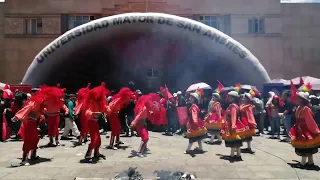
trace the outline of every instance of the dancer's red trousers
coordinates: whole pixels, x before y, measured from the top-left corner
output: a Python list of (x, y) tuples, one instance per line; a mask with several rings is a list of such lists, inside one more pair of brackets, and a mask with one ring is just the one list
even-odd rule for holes
[(139, 136), (141, 137), (141, 141), (146, 142), (148, 142), (149, 138), (148, 131), (144, 125), (136, 125), (136, 126), (135, 128), (138, 135)]
[(113, 113), (109, 115), (109, 119), (111, 131), (111, 135), (114, 136), (120, 135), (121, 131), (121, 126), (119, 118), (118, 113)]
[(97, 120), (95, 120), (91, 119), (93, 120), (88, 120), (87, 123), (90, 136), (91, 141), (89, 145), (89, 149), (95, 149), (100, 147), (101, 145), (101, 140), (99, 130), (99, 125)]
[(58, 137), (59, 135), (59, 130), (60, 118), (60, 114), (58, 113), (54, 113), (56, 114), (47, 114), (47, 118), (48, 132), (48, 136), (53, 136)]
[(80, 117), (81, 132), (81, 136), (84, 137), (87, 135), (88, 131), (88, 125), (87, 125), (88, 123), (86, 119), (86, 117), (85, 112), (81, 111), (80, 114), (79, 119)]
[(22, 149), (24, 153), (29, 153), (30, 149), (31, 150), (37, 149), (37, 147), (39, 140), (38, 132), (37, 127), (37, 120), (32, 118), (29, 118), (28, 121), (24, 121), (23, 123), (24, 127), (24, 133), (23, 131), (24, 140), (23, 147)]

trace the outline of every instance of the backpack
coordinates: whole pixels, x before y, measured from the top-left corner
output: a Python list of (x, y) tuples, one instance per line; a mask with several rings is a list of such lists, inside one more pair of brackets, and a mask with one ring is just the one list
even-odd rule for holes
[(257, 99), (254, 99), (253, 103), (255, 107), (256, 111), (261, 112), (264, 110), (264, 104), (262, 100), (255, 98)]

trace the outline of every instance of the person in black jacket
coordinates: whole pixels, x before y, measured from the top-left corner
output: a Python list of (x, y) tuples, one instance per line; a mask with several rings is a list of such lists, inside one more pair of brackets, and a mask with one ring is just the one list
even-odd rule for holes
[(177, 116), (177, 110), (175, 100), (176, 99), (172, 98), (170, 99), (169, 100), (167, 106), (167, 114), (168, 124), (167, 135), (171, 136), (175, 134), (177, 129), (177, 125), (178, 121)]

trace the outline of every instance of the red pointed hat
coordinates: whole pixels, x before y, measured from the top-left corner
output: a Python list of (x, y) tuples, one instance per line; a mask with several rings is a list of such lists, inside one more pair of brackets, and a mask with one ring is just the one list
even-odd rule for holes
[(114, 101), (115, 100), (119, 98), (123, 99), (124, 100), (130, 99), (134, 99), (134, 92), (132, 92), (129, 88), (125, 87), (123, 88), (121, 88), (119, 92), (115, 95), (113, 97)]
[(39, 91), (46, 94), (50, 100), (59, 101), (61, 101), (62, 98), (64, 98), (64, 91), (66, 90), (56, 87), (54, 87), (43, 85), (41, 87), (40, 85), (40, 89)]
[(85, 96), (90, 90), (90, 88), (91, 84), (89, 82), (87, 86), (87, 87), (79, 89), (77, 93), (77, 98), (79, 99), (83, 99)]
[(106, 97), (107, 96), (111, 94), (109, 90), (105, 88), (105, 84), (104, 82), (100, 84), (102, 85), (96, 87), (92, 89), (86, 94), (84, 102), (84, 105), (83, 105), (85, 109), (89, 108), (92, 104), (93, 103), (98, 103), (99, 105), (100, 111), (104, 111), (105, 108), (107, 104)]
[(14, 94), (10, 89), (10, 87), (7, 83), (3, 88), (3, 93), (2, 97), (5, 99), (13, 99), (14, 98)]

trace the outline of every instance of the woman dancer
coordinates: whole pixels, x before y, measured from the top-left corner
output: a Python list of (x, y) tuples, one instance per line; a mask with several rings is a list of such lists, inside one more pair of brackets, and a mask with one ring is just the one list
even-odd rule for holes
[(290, 129), (289, 135), (291, 138), (291, 144), (295, 149), (297, 155), (302, 157), (300, 164), (301, 168), (314, 168), (313, 154), (316, 154), (320, 145), (320, 131), (313, 117), (312, 110), (308, 107), (309, 101), (309, 92), (298, 92), (297, 94), (296, 103), (298, 107), (295, 114), (296, 120), (296, 124)]
[(241, 99), (242, 103), (240, 107), (240, 119), (243, 124), (245, 128), (243, 132), (240, 133), (240, 138), (241, 136), (242, 141), (247, 143), (247, 147), (245, 150), (246, 152), (251, 153), (253, 154), (254, 152), (251, 146), (252, 138), (256, 133), (255, 134), (256, 122), (253, 113), (253, 107), (251, 103), (252, 101), (252, 97), (249, 93), (245, 93)]
[[(223, 139), (225, 140), (225, 146), (231, 148), (230, 158), (233, 160), (241, 161), (242, 160), (240, 147), (242, 146), (242, 141), (240, 136), (239, 133), (243, 131), (244, 127), (238, 117), (239, 115), (239, 108), (238, 104), (239, 96), (238, 92), (234, 91), (232, 91), (228, 93), (228, 101), (231, 103), (225, 112), (225, 121), (221, 130)], [(236, 156), (235, 152), (237, 152)]]
[(219, 101), (220, 99), (220, 95), (217, 93), (213, 93), (212, 96), (212, 103), (209, 104), (210, 107), (208, 109), (210, 110), (208, 115), (205, 117), (206, 127), (211, 136), (211, 138), (209, 142), (206, 143), (210, 144), (214, 144), (214, 139), (216, 135), (218, 138), (217, 144), (221, 144), (222, 142), (222, 138), (220, 134), (221, 132), (221, 128), (223, 120), (222, 121), (221, 112), (221, 105)]
[(160, 97), (156, 94), (148, 94), (150, 95), (145, 95), (139, 98), (137, 102), (136, 101), (135, 112), (135, 118), (131, 124), (131, 127), (135, 127), (137, 134), (137, 135), (141, 137), (141, 143), (138, 151), (138, 156), (142, 157), (145, 153), (147, 150), (147, 143), (149, 140), (148, 131), (146, 128), (145, 124), (145, 120), (148, 119), (152, 122), (156, 119), (160, 118), (160, 111), (161, 107), (160, 102)]
[(199, 147), (195, 149), (200, 152), (203, 152), (203, 149), (201, 140), (206, 137), (207, 129), (206, 129), (204, 121), (199, 118), (200, 109), (199, 109), (198, 105), (200, 100), (203, 93), (199, 90), (198, 89), (195, 93), (191, 93), (189, 99), (190, 107), (188, 110), (187, 132), (187, 137), (189, 141), (187, 148), (185, 152), (186, 154), (190, 154), (191, 152), (191, 148), (194, 142), (198, 142), (198, 145)]
[(17, 112), (14, 118), (14, 119), (23, 121), (23, 131), (21, 135), (23, 138), (24, 143), (23, 144), (23, 149), (22, 147), (23, 153), (22, 160), (20, 164), (21, 165), (27, 165), (29, 164), (28, 159), (28, 155), (31, 151), (30, 160), (37, 160), (39, 157), (36, 155), (37, 151), (37, 147), (39, 140), (38, 131), (37, 127), (39, 122), (40, 116), (43, 116), (43, 113), (45, 105), (46, 105), (48, 96), (42, 91), (39, 91), (33, 95), (25, 104), (23, 108)]
[(86, 116), (88, 128), (90, 136), (91, 141), (88, 147), (88, 149), (85, 156), (85, 159), (90, 159), (91, 157), (92, 152), (94, 149), (94, 157), (97, 158), (105, 158), (105, 156), (101, 154), (100, 155), (99, 149), (101, 145), (101, 140), (99, 130), (100, 128), (98, 122), (100, 116), (106, 111), (107, 107), (107, 105), (106, 96), (110, 94), (110, 91), (105, 88), (105, 84), (103, 82), (101, 85), (94, 88), (87, 93), (84, 101), (83, 108), (84, 111)]

